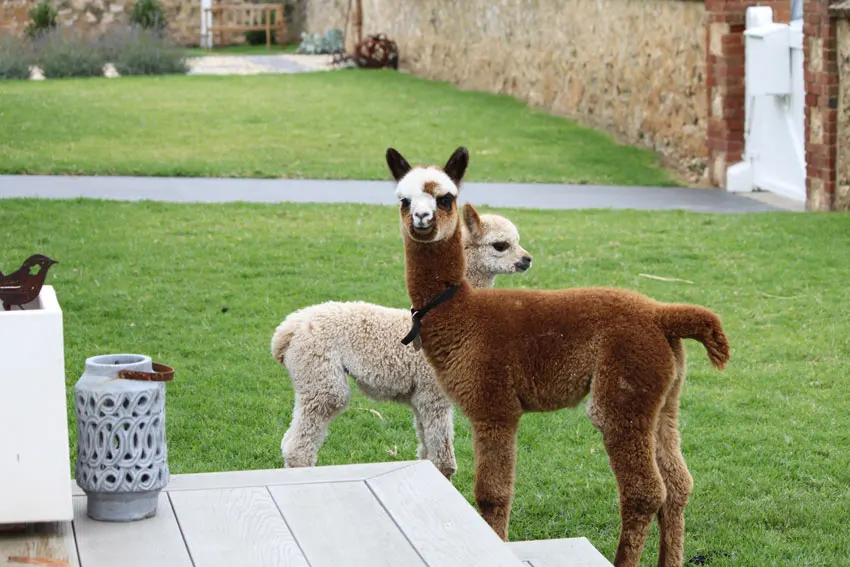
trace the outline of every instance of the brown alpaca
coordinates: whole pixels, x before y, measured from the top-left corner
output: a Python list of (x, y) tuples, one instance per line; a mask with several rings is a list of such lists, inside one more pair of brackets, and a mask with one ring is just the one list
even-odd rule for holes
[[(621, 532), (614, 565), (637, 566), (653, 516), (657, 516), (660, 528), (660, 566), (682, 566), (684, 550), (684, 509), (693, 484), (681, 451), (677, 417), (679, 398), (685, 376), (685, 353), (681, 339), (698, 339), (706, 348), (712, 365), (722, 369), (729, 358), (729, 347), (718, 316), (703, 307), (660, 303), (635, 292), (608, 288), (582, 288), (553, 291), (473, 289), (463, 278), (465, 269), (456, 196), (468, 163), (467, 149), (458, 148), (444, 167), (411, 167), (395, 149), (387, 150), (387, 162), (396, 182), (405, 252), (407, 289), (414, 308), (426, 311), (413, 317), (421, 324), (421, 348), (436, 374), (439, 384), (468, 417), (472, 428), (476, 469), (474, 496), (482, 516), (503, 539), (507, 538), (515, 475), (517, 429), (522, 413), (575, 407), (590, 393), (586, 412), (602, 436), (619, 489)], [(480, 220), (474, 207), (465, 205), (462, 220), (472, 235), (480, 230)]]

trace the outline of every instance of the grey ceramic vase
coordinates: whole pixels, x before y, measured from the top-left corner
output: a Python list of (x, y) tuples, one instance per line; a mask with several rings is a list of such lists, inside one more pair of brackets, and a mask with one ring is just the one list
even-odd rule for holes
[(94, 356), (87, 359), (85, 372), (74, 387), (78, 440), (76, 467), (76, 482), (87, 495), (87, 515), (94, 520), (123, 522), (139, 520), (155, 516), (160, 491), (167, 485), (169, 478), (165, 432), (165, 383), (115, 378), (120, 370), (152, 372), (152, 359), (147, 356), (131, 354)]

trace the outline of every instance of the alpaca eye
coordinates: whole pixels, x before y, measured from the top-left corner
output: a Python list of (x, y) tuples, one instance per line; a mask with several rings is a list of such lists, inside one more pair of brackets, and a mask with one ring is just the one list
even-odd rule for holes
[(502, 252), (508, 249), (509, 245), (507, 242), (497, 242), (492, 244), (492, 246), (496, 251), (501, 252)]
[(454, 201), (455, 196), (451, 194), (447, 194), (437, 199), (437, 203), (439, 207), (446, 210), (450, 210)]
[(406, 209), (410, 207), (411, 203), (410, 199), (405, 198), (401, 200), (401, 204), (402, 208)]

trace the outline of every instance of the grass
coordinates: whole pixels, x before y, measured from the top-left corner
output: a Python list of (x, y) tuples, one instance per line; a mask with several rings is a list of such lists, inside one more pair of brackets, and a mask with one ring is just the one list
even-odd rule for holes
[(635, 185), (674, 185), (671, 175), (660, 167), (658, 157), (649, 151), (616, 144), (609, 136), (528, 107), (509, 97), (461, 91), (445, 83), (433, 82), (392, 71), (348, 70), (328, 73), (226, 77), (204, 76), (11, 82), (0, 84), (0, 173), (363, 179), (388, 179), (382, 153), (392, 145), (414, 162), (448, 154), (460, 144), (470, 147), (476, 166), (471, 181), (566, 182)]
[(286, 44), (288, 45), (272, 44), (268, 50), (265, 44), (257, 45), (241, 44), (214, 48), (210, 50), (198, 47), (186, 48), (189, 57), (210, 56), (237, 55), (263, 55), (287, 53), (296, 53), (298, 46), (297, 44)]
[[(575, 285), (617, 285), (638, 290), (661, 300), (695, 302), (720, 312), (733, 347), (733, 360), (725, 372), (712, 371), (701, 346), (688, 340), (689, 374), (681, 405), (682, 445), (696, 484), (687, 513), (686, 556), (706, 555), (714, 566), (850, 565), (850, 468), (850, 391), (848, 384), (850, 277), (850, 216), (789, 214), (709, 215), (676, 212), (510, 211), (536, 264), (528, 274), (499, 280), (501, 287), (554, 288)], [(297, 308), (326, 300), (364, 300), (406, 308), (401, 241), (393, 208), (346, 205), (191, 205), (9, 200), (0, 202), (0, 270), (9, 271), (35, 250), (62, 261), (49, 276), (64, 309), (67, 385), (72, 387), (89, 355), (138, 351), (177, 368), (176, 380), (168, 385), (168, 434), (170, 465), (175, 473), (279, 467), (279, 440), (288, 425), (293, 401), (290, 384), (267, 350), (271, 333), (284, 316)], [(512, 540), (585, 535), (611, 559), (619, 530), (615, 485), (600, 438), (580, 409), (525, 416), (521, 425), (517, 493), (511, 528)], [(319, 457), (320, 465), (414, 459), (416, 442), (410, 412), (399, 406), (371, 401), (356, 392), (351, 409), (335, 421)], [(465, 419), (458, 415), (456, 444), (460, 468), (453, 483), (470, 501), (473, 472), (470, 433)], [(657, 530), (653, 527), (643, 564), (654, 564), (657, 553)], [(688, 279), (695, 284), (662, 282), (638, 276), (642, 273)], [(362, 408), (378, 409), (380, 418)]]

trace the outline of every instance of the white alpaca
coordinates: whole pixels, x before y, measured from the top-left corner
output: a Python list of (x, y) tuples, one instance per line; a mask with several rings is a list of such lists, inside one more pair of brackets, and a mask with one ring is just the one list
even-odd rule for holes
[[(349, 406), (350, 390), (347, 374), (351, 376), (364, 394), (376, 400), (393, 401), (411, 406), (419, 442), (418, 455), (420, 459), (429, 459), (448, 479), (456, 472), (456, 464), (453, 447), (453, 416), (451, 403), (439, 389), (430, 366), (420, 353), (400, 342), (410, 329), (411, 315), (408, 309), (394, 309), (361, 302), (327, 302), (302, 309), (291, 314), (278, 326), (272, 338), (271, 349), (273, 357), (287, 368), (295, 391), (295, 401), (291, 424), (280, 445), (286, 467), (314, 466), (331, 421)], [(493, 287), (495, 275), (522, 272), (531, 267), (531, 257), (519, 244), (518, 230), (508, 219), (497, 215), (481, 215), (484, 230), (477, 240), (464, 232), (464, 247), (467, 259), (466, 279), (475, 287)]]

